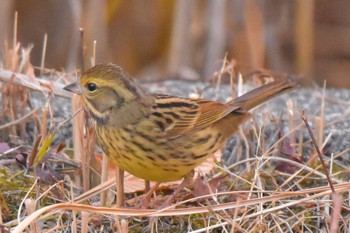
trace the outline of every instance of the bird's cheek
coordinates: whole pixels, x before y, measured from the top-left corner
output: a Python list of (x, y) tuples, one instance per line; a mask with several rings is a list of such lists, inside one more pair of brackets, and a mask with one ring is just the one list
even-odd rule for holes
[(107, 98), (104, 96), (99, 96), (99, 97), (95, 99), (92, 101), (94, 106), (98, 112), (102, 113), (110, 109), (117, 104), (115, 98)]

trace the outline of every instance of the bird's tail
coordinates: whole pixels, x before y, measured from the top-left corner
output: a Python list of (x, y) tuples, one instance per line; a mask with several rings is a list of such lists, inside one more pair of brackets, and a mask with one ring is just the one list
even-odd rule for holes
[(238, 107), (238, 110), (247, 111), (269, 100), (274, 97), (291, 90), (292, 89), (297, 86), (296, 82), (289, 79), (285, 79), (287, 80), (279, 81), (274, 81), (270, 83), (264, 85), (250, 91), (237, 98), (236, 98), (228, 103), (226, 104), (232, 104), (237, 107)]

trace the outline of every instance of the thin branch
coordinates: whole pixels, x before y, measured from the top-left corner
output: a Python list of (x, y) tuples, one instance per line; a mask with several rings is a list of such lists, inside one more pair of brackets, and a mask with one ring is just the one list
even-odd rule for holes
[(16, 48), (17, 42), (17, 37), (18, 21), (18, 13), (19, 12), (15, 11), (14, 21), (13, 36), (13, 48)]
[(84, 29), (82, 28), (79, 29), (80, 33), (80, 49), (79, 47), (80, 54), (80, 58), (81, 60), (80, 59), (81, 65), (81, 72), (84, 72), (85, 71), (84, 62)]
[(328, 181), (331, 189), (334, 194), (335, 192), (335, 188), (334, 190), (333, 184), (329, 175), (329, 173), (322, 156), (322, 154), (317, 143), (313, 133), (307, 119), (307, 117), (305, 114), (304, 109), (303, 109), (301, 114), (302, 120), (303, 120), (311, 138), (318, 155), (319, 158), (323, 168)]
[(28, 118), (39, 110), (39, 108), (36, 108), (34, 109), (25, 115), (18, 119), (14, 121), (8, 123), (4, 125), (0, 126), (0, 130), (7, 128), (14, 125), (18, 124), (22, 122)]
[[(9, 82), (13, 77), (13, 84), (28, 88), (35, 91), (39, 91), (44, 93), (49, 92), (53, 92), (55, 95), (67, 98), (71, 98), (72, 94), (71, 93), (64, 90), (62, 89), (65, 85), (41, 79), (36, 79), (38, 78), (33, 79), (26, 75), (18, 73), (14, 73), (13, 71), (7, 70), (0, 68), (0, 81)], [(50, 89), (48, 88), (46, 87), (50, 87)]]
[(41, 61), (40, 68), (41, 76), (43, 73), (44, 67), (46, 54), (47, 44), (47, 40), (48, 36), (46, 32), (44, 35), (43, 45), (42, 52)]

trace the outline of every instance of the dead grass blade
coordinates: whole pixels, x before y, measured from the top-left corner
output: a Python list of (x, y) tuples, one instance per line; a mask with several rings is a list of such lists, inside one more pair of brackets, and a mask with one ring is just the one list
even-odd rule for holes
[(0, 130), (2, 130), (6, 128), (10, 127), (14, 125), (22, 123), (22, 122), (27, 120), (29, 118), (39, 110), (39, 108), (37, 108), (33, 109), (33, 110), (29, 112), (25, 115), (18, 119), (8, 123), (1, 126), (0, 125)]
[[(177, 216), (194, 214), (207, 213), (213, 211), (219, 211), (231, 209), (242, 208), (253, 206), (269, 202), (283, 201), (283, 200), (287, 199), (285, 203), (277, 206), (265, 209), (259, 210), (254, 213), (245, 215), (241, 217), (234, 219), (234, 221), (240, 221), (244, 219), (257, 217), (263, 214), (271, 213), (292, 206), (309, 203), (309, 202), (313, 203), (313, 200), (329, 195), (332, 193), (328, 186), (306, 189), (302, 191), (288, 192), (269, 192), (271, 195), (263, 197), (254, 198), (247, 200), (242, 200), (238, 202), (233, 202), (203, 207), (199, 207), (172, 209), (176, 206), (184, 203), (179, 203), (160, 210), (138, 209), (113, 208), (99, 207), (95, 207), (87, 205), (72, 203), (60, 203), (44, 207), (34, 212), (20, 223), (13, 231), (13, 233), (19, 233), (25, 230), (32, 222), (37, 220), (42, 215), (45, 213), (53, 213), (58, 210), (62, 211), (65, 210), (84, 211), (96, 214), (106, 214), (124, 216), (138, 216), (136, 217), (145, 216), (153, 217), (168, 216)], [(350, 182), (346, 182), (334, 186), (337, 193), (347, 192), (350, 187)], [(221, 194), (238, 193), (238, 191), (234, 192), (227, 192)], [(292, 198), (296, 198), (301, 197), (300, 199), (292, 200)], [(224, 225), (229, 224), (225, 221)], [(186, 200), (190, 202), (194, 200)]]
[[(57, 83), (53, 83), (49, 81), (35, 78), (35, 79), (30, 78), (28, 75), (17, 73), (15, 73), (12, 71), (0, 68), (0, 79), (5, 82), (9, 82), (13, 77), (13, 82), (14, 84), (19, 86), (28, 88), (34, 91), (37, 91), (45, 93), (52, 91), (55, 95), (67, 98), (71, 98), (72, 94), (62, 89), (65, 85)], [(46, 88), (48, 87), (52, 88), (50, 89)]]

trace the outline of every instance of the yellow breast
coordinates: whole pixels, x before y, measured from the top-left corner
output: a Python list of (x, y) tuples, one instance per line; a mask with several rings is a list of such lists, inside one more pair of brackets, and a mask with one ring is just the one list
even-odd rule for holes
[(222, 147), (221, 135), (214, 130), (212, 133), (210, 127), (189, 135), (170, 140), (161, 137), (161, 132), (153, 131), (158, 128), (151, 126), (153, 125), (146, 121), (136, 125), (130, 125), (121, 129), (117, 129), (102, 127), (97, 127), (98, 143), (101, 148), (108, 157), (122, 169), (140, 178), (151, 181), (164, 182), (179, 180), (192, 171), (195, 167), (199, 165), (210, 155)]

